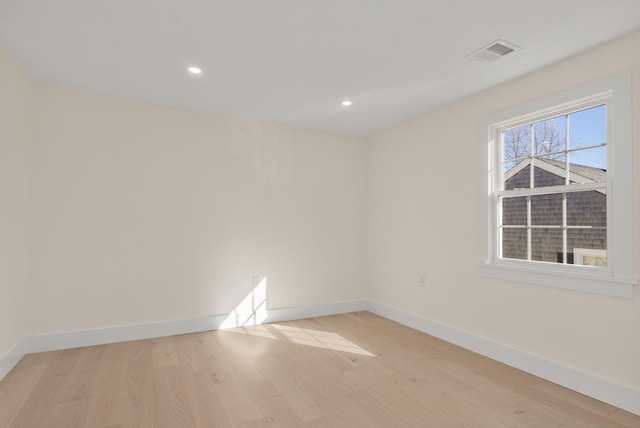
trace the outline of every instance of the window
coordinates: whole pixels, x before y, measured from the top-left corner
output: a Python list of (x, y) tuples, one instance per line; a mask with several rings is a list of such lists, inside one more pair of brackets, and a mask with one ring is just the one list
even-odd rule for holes
[(524, 282), (622, 297), (632, 297), (634, 280), (633, 243), (631, 132), (632, 123), (630, 77), (625, 75), (587, 85), (491, 115), (482, 120), (483, 140), (487, 148), (487, 162), (486, 197), (483, 214), (485, 219), (484, 255), (481, 270), (484, 275)]
[(607, 233), (606, 224), (608, 183), (606, 165), (606, 119), (608, 98), (604, 97), (571, 108), (559, 115), (555, 112), (526, 124), (507, 124), (495, 129), (499, 132), (500, 176), (498, 186), (495, 191), (497, 204), (497, 257), (501, 258), (556, 263), (573, 264), (574, 248), (587, 248), (607, 252)]

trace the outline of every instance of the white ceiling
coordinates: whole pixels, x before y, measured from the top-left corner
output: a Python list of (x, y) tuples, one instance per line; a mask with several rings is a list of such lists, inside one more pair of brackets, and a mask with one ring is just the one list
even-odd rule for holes
[[(0, 0), (0, 43), (10, 50), (28, 73), (36, 81), (169, 105), (217, 112), (366, 136), (443, 105), (640, 29), (640, 0), (187, 0)], [(492, 63), (479, 63), (465, 56), (499, 38), (523, 48)], [(185, 73), (188, 65), (199, 65), (204, 72), (197, 78)], [(352, 106), (344, 107), (340, 104), (345, 98), (354, 101)]]

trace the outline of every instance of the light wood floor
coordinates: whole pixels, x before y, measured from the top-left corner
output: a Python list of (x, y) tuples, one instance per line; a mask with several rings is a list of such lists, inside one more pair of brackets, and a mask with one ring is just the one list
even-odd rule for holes
[(543, 427), (590, 428), (640, 427), (639, 417), (457, 347), (367, 312), (356, 313), (259, 326), (161, 338), (27, 355), (0, 383), (0, 427), (111, 427), (471, 427)]

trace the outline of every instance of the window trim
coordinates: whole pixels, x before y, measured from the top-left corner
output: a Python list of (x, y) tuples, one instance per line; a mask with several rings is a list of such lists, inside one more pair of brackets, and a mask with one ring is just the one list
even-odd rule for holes
[[(481, 276), (552, 287), (618, 297), (632, 298), (636, 282), (634, 262), (633, 179), (632, 101), (631, 78), (629, 72), (574, 88), (488, 115), (481, 119), (481, 137), (485, 152), (483, 174), (484, 193), (482, 208), (483, 229)], [(579, 266), (497, 258), (497, 241), (496, 194), (500, 169), (500, 138), (499, 131), (507, 123), (527, 123), (564, 110), (578, 108), (606, 98), (607, 107), (607, 191), (608, 265), (606, 269), (595, 269)]]

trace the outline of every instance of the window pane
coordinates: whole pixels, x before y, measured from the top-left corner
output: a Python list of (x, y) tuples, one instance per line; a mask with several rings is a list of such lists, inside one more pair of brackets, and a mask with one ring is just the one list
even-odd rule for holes
[(557, 228), (534, 228), (531, 232), (532, 239), (531, 244), (532, 260), (558, 263), (558, 253), (562, 253), (563, 234), (561, 229)]
[(515, 167), (506, 172), (503, 176), (503, 180), (504, 190), (510, 190), (524, 188), (530, 188), (530, 170), (529, 161), (518, 163)]
[(606, 250), (607, 246), (607, 236), (606, 229), (577, 229), (567, 228), (567, 247), (569, 252), (576, 248), (584, 248)]
[(573, 113), (569, 115), (570, 139), (570, 149), (602, 144), (606, 143), (606, 109), (604, 105), (599, 106)]
[(510, 162), (503, 162), (503, 172), (504, 174), (508, 174), (516, 165), (516, 162), (512, 161), (508, 161)]
[(502, 225), (516, 225), (527, 226), (527, 197), (514, 197), (512, 198), (502, 198)]
[(607, 263), (606, 250), (606, 246), (607, 234), (606, 229), (567, 229), (567, 248), (573, 255), (574, 264), (595, 266), (602, 267), (606, 267)]
[(548, 194), (544, 195), (539, 195), (531, 196), (531, 225), (540, 225), (561, 226), (563, 214), (562, 207), (562, 194)]
[(576, 182), (590, 182), (594, 181), (601, 182), (606, 181), (606, 147), (600, 147), (598, 148), (586, 149), (582, 150), (572, 151), (569, 154), (570, 168), (571, 172), (585, 178), (577, 177)]
[(572, 226), (587, 226), (606, 227), (606, 194), (603, 189), (600, 191), (572, 192), (567, 194), (567, 225)]
[(565, 171), (566, 165), (563, 161), (543, 159), (534, 159), (534, 187), (544, 187), (558, 185), (565, 185)]
[[(565, 116), (559, 116), (557, 117), (537, 122), (533, 125), (533, 130), (534, 136), (533, 140), (534, 144), (534, 155), (544, 155), (555, 152), (563, 152), (565, 148), (566, 133), (565, 120)], [(556, 155), (547, 155), (552, 158), (556, 158), (562, 155), (560, 153)]]
[(541, 159), (555, 166), (562, 168), (564, 168), (565, 160), (566, 156), (565, 152), (561, 153), (557, 153), (549, 155), (542, 155), (537, 158)]
[(520, 259), (527, 260), (527, 228), (502, 228), (502, 258)]
[(531, 147), (530, 145), (531, 137), (530, 135), (531, 125), (524, 125), (519, 127), (506, 130), (502, 132), (503, 140), (503, 160), (506, 161), (530, 156)]

